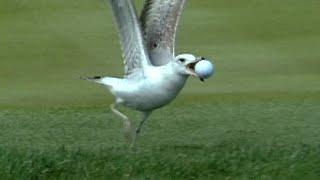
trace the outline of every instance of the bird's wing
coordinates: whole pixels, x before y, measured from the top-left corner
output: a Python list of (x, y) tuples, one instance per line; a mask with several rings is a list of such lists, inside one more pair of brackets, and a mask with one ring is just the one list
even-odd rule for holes
[(175, 49), (175, 41), (176, 31), (183, 8), (186, 0), (146, 0), (140, 19), (147, 50), (152, 64), (157, 66), (166, 64), (174, 57)]
[(119, 32), (120, 36), (120, 40), (122, 48), (125, 67), (125, 76), (130, 76), (134, 74), (143, 72), (146, 66), (150, 65), (149, 56), (145, 48), (140, 24), (137, 16), (136, 9), (132, 1), (133, 0), (110, 0), (110, 2)]

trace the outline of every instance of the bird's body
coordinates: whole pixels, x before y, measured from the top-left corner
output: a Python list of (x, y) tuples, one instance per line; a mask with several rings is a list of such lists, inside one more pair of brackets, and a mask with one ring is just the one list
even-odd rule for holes
[[(176, 56), (174, 55), (175, 39), (176, 30), (181, 13), (186, 0), (147, 0), (141, 14), (140, 20), (138, 19), (136, 10), (132, 0), (109, 0), (115, 19), (119, 31), (124, 60), (125, 68), (124, 78), (106, 77), (85, 78), (101, 84), (107, 87), (116, 98), (116, 102), (110, 106), (112, 111), (122, 119), (124, 124), (125, 136), (129, 138), (133, 145), (137, 135), (140, 131), (142, 126), (152, 111), (169, 103), (175, 98), (184, 86), (188, 77), (191, 75), (198, 77), (194, 70), (195, 66), (202, 58), (197, 58), (191, 54), (183, 54)], [(135, 132), (133, 130), (133, 124), (127, 116), (120, 112), (116, 107), (120, 104), (143, 113), (143, 118)]]
[(111, 92), (115, 96), (117, 101), (126, 106), (139, 111), (151, 111), (155, 109), (159, 108), (169, 103), (177, 96), (180, 91), (184, 86), (188, 76), (181, 76), (175, 73), (170, 64), (166, 66), (149, 67), (146, 71), (145, 77), (137, 77), (121, 78), (105, 77), (100, 80), (100, 83), (105, 85)]

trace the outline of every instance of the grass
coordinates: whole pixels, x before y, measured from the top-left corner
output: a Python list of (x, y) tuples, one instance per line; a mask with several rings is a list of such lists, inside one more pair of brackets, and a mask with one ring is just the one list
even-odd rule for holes
[[(113, 178), (136, 179), (145, 178), (158, 179), (169, 178), (186, 179), (210, 178), (265, 179), (299, 179), (308, 177), (315, 180), (319, 175), (318, 166), (320, 162), (319, 129), (319, 96), (313, 94), (305, 95), (295, 95), (295, 99), (286, 94), (278, 96), (272, 95), (265, 95), (262, 99), (241, 94), (235, 95), (220, 95), (211, 102), (203, 100), (201, 104), (192, 104), (193, 99), (186, 99), (182, 105), (178, 102), (154, 113), (138, 140), (138, 147), (130, 151), (121, 134), (121, 124), (114, 115), (103, 106), (90, 107), (8, 108), (1, 111), (0, 118), (1, 136), (0, 161), (0, 174), (4, 177), (17, 178), (21, 177), (36, 178), (87, 178), (91, 179), (100, 178)], [(124, 109), (129, 115), (137, 120), (137, 114)], [(242, 98), (247, 100), (244, 105)], [(204, 98), (199, 95), (198, 100)]]
[[(271, 178), (286, 179), (317, 178), (320, 172), (317, 170), (317, 166), (320, 161), (318, 157), (319, 148), (314, 148), (308, 145), (304, 145), (293, 147), (276, 146), (259, 148), (257, 146), (229, 143), (217, 145), (213, 147), (193, 146), (161, 146), (156, 148), (140, 149), (129, 152), (121, 148), (114, 148), (102, 149), (97, 152), (78, 150), (67, 150), (63, 147), (58, 149), (45, 151), (13, 152), (2, 151), (6, 156), (0, 160), (2, 165), (10, 162), (8, 166), (1, 166), (2, 177), (10, 177), (41, 178), (45, 179), (49, 178), (79, 178), (84, 179), (89, 178), (94, 179), (98, 178), (107, 179), (119, 178), (128, 179), (165, 179), (169, 178), (180, 179), (210, 179), (215, 178), (222, 179), (226, 178), (249, 179), (267, 179)], [(316, 170), (309, 171), (310, 167)]]
[[(213, 58), (217, 69), (216, 76), (203, 83), (191, 78), (179, 97), (170, 105), (154, 112), (143, 130), (136, 149), (129, 150), (122, 134), (120, 121), (106, 108), (114, 100), (103, 88), (77, 79), (80, 75), (108, 75), (121, 76), (123, 68), (117, 34), (109, 10), (108, 4), (99, 0), (90, 1), (78, 0), (63, 1), (25, 0), (4, 0), (0, 7), (0, 175), (4, 179), (195, 179), (319, 179), (320, 152), (320, 119), (320, 53), (317, 49), (320, 45), (320, 26), (318, 22), (320, 4), (313, 0), (304, 1), (292, 0), (283, 1), (235, 0), (226, 1), (216, 0), (189, 1), (180, 26), (178, 37), (178, 52), (191, 52)], [(139, 114), (124, 108), (122, 110), (138, 123)], [(141, 8), (142, 1), (136, 1)]]

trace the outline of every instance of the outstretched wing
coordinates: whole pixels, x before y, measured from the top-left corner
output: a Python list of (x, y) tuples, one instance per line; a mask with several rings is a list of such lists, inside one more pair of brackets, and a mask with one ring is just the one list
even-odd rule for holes
[(183, 8), (186, 0), (146, 0), (142, 13), (140, 18), (142, 27), (147, 50), (152, 64), (157, 66), (166, 64), (174, 57), (175, 49), (175, 39), (176, 31)]
[(143, 69), (150, 64), (149, 57), (145, 48), (142, 34), (140, 25), (137, 16), (136, 10), (132, 0), (110, 0), (110, 2), (120, 35), (120, 40), (122, 48), (125, 67), (125, 77), (138, 72), (143, 72)]

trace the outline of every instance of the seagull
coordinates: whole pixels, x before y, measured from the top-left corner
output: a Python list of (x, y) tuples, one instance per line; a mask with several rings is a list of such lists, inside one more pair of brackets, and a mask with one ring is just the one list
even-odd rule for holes
[[(138, 18), (136, 9), (132, 0), (109, 0), (119, 32), (124, 62), (124, 78), (95, 76), (83, 78), (101, 84), (107, 88), (115, 96), (115, 102), (109, 106), (111, 111), (122, 119), (125, 137), (131, 142), (131, 146), (134, 146), (137, 136), (141, 131), (143, 125), (153, 111), (166, 105), (174, 100), (184, 86), (189, 76), (194, 76), (203, 81), (195, 72), (194, 68), (196, 63), (206, 58), (196, 56), (189, 53), (175, 55), (175, 40), (176, 32), (180, 17), (186, 0), (146, 0), (140, 18)], [(118, 110), (118, 105), (122, 105), (142, 113), (142, 118), (136, 129), (135, 129), (131, 120), (123, 113)]]

